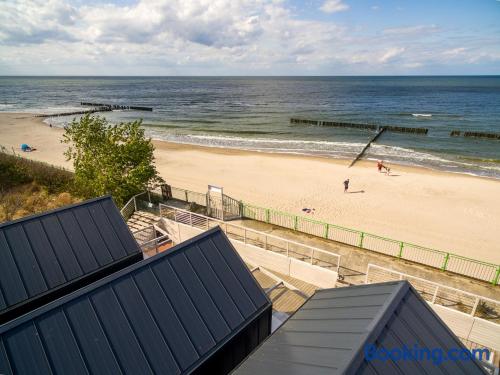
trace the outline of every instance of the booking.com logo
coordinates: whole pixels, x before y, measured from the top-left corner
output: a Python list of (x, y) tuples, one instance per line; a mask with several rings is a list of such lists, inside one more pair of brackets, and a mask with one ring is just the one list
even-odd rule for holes
[(482, 360), (489, 360), (491, 352), (487, 349), (474, 349), (470, 350), (456, 347), (445, 350), (441, 348), (431, 348), (421, 347), (416, 344), (412, 347), (405, 346), (388, 349), (371, 344), (366, 344), (364, 348), (365, 359), (368, 361), (380, 360), (381, 361), (430, 361), (437, 366), (446, 361), (469, 361), (475, 358)]

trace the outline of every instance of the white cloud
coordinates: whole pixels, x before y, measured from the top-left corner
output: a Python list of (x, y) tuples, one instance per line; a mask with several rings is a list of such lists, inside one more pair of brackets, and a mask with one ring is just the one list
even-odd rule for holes
[(374, 11), (376, 11), (380, 9), (381, 8), (377, 5), (373, 5), (375, 6), (371, 6), (371, 9)]
[(320, 8), (323, 12), (328, 13), (334, 13), (348, 10), (349, 9), (349, 5), (345, 4), (342, 0), (326, 0)]
[(405, 50), (405, 48), (401, 47), (394, 47), (387, 49), (378, 59), (379, 62), (384, 64), (389, 62), (395, 58), (401, 55)]
[[(477, 38), (473, 35), (449, 33), (435, 25), (411, 25), (374, 31), (361, 24), (341, 26), (331, 21), (303, 18), (289, 2), (278, 0), (136, 0), (132, 5), (116, 5), (109, 1), (79, 5), (84, 1), (62, 0), (0, 0), (0, 74), (88, 74), (183, 75), (264, 74), (374, 74), (388, 72), (408, 72), (417, 67), (471, 61), (475, 64), (490, 63), (500, 60), (498, 39), (493, 32), (488, 40)], [(346, 10), (348, 5), (340, 1), (327, 1), (330, 11)]]
[(7, 1), (0, 3), (0, 41), (13, 44), (20, 43), (39, 43), (49, 39), (72, 40), (73, 38), (71, 30), (73, 29), (77, 18), (77, 10), (65, 2), (57, 0), (27, 0), (23, 1)]
[(410, 35), (417, 34), (422, 35), (432, 33), (439, 31), (439, 28), (435, 25), (420, 25), (404, 27), (391, 28), (383, 29), (383, 33), (387, 35)]
[(452, 48), (454, 49), (445, 50), (443, 53), (443, 55), (448, 56), (456, 56), (462, 54), (466, 51), (466, 48), (462, 47)]
[(404, 68), (405, 67), (412, 69), (419, 68), (423, 66), (424, 66), (424, 64), (420, 62), (411, 62), (413, 63), (408, 63), (404, 64)]

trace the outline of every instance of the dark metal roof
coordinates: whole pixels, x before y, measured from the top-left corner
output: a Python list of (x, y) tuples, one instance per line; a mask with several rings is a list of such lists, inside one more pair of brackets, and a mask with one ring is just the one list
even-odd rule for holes
[(5, 223), (0, 225), (0, 314), (29, 300), (47, 293), (68, 283), (95, 272), (117, 261), (140, 253), (140, 249), (111, 198), (106, 196), (36, 215)]
[(157, 373), (167, 374), (188, 373), (195, 369), (263, 312), (269, 311), (271, 303), (221, 230), (217, 227), (162, 253), (133, 265), (0, 327), (0, 373), (58, 373), (65, 374), (88, 373), (129, 373), (134, 374)]
[(322, 374), (458, 374), (484, 374), (482, 367), (477, 361), (444, 361), (439, 366), (430, 361), (418, 361), (404, 360), (396, 361), (366, 360), (364, 350), (366, 344), (375, 344), (377, 348), (400, 349), (405, 345), (409, 348), (424, 347), (431, 349), (440, 348), (446, 351), (453, 348), (466, 348), (410, 285), (407, 281), (393, 282), (332, 289), (318, 291), (282, 326), (259, 347), (236, 369), (235, 374), (247, 375), (264, 374), (283, 375), (305, 374), (309, 375)]

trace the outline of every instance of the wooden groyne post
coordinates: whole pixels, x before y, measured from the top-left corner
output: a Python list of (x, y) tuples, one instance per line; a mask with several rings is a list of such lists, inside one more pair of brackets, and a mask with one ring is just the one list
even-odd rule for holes
[[(339, 122), (333, 121), (309, 120), (305, 119), (291, 118), (289, 122), (296, 124), (307, 124), (321, 126), (326, 126), (347, 128), (351, 128), (367, 130), (378, 130), (380, 127), (374, 124), (362, 123)], [(429, 132), (427, 128), (401, 127), (399, 126), (383, 126), (384, 129), (388, 131), (404, 133), (421, 134), (425, 135)]]
[(457, 130), (452, 130), (450, 134), (450, 136), (461, 136), (468, 138), (472, 138), (470, 137), (477, 138), (496, 139), (500, 140), (500, 133), (490, 133), (484, 132), (470, 131), (466, 131), (462, 132)]
[(362, 150), (355, 158), (351, 163), (349, 166), (349, 168), (353, 166), (363, 155), (368, 148), (370, 147), (371, 143), (375, 141), (377, 138), (381, 136), (384, 131), (386, 131), (386, 127), (380, 127), (378, 131), (369, 141), (364, 147)]
[(107, 107), (111, 109), (109, 110), (130, 110), (149, 111), (153, 111), (153, 108), (149, 107), (137, 106), (130, 106), (111, 104), (98, 103), (86, 102), (79, 103), (83, 106), (102, 107)]
[(50, 114), (40, 114), (34, 116), (36, 117), (53, 117), (68, 116), (84, 114), (87, 114), (99, 112), (107, 112), (112, 111), (112, 109), (108, 107), (100, 107), (95, 109), (89, 110), (84, 110), (80, 111), (66, 112)]
[(291, 123), (301, 124), (305, 124), (321, 126), (339, 127), (343, 127), (360, 129), (373, 130), (377, 130), (378, 126), (373, 124), (362, 124), (358, 123), (340, 122), (330, 121), (312, 120), (292, 118), (290, 120)]

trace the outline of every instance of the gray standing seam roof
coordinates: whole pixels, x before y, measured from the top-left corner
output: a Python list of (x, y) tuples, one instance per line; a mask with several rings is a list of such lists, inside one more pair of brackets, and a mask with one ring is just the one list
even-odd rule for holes
[(413, 349), (416, 343), (420, 348), (440, 348), (444, 351), (454, 348), (466, 348), (407, 281), (392, 282), (323, 290), (318, 291), (282, 326), (256, 349), (233, 373), (239, 375), (271, 374), (275, 375), (358, 374), (485, 374), (484, 370), (477, 360), (465, 361), (444, 361), (438, 366), (431, 361), (391, 360), (366, 360), (364, 350), (365, 344), (375, 344), (377, 348), (389, 350), (406, 346)]
[(110, 196), (106, 196), (36, 215), (0, 224), (0, 314), (6, 310), (98, 270), (117, 261), (139, 253), (141, 251)]
[(82, 373), (128, 373), (135, 374), (154, 373), (173, 374), (193, 371), (222, 345), (263, 311), (271, 309), (271, 303), (221, 230), (216, 227), (151, 258), (141, 261), (0, 327), (0, 374), (49, 373), (73, 374)]

